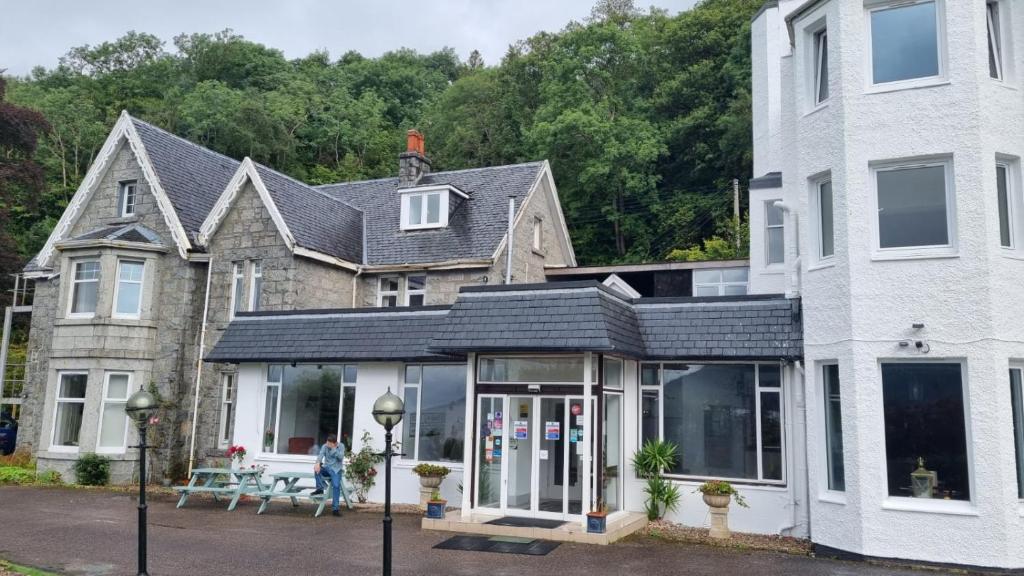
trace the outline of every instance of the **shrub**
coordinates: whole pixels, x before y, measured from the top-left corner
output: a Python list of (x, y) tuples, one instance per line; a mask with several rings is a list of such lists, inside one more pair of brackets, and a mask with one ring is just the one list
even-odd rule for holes
[(444, 478), (452, 471), (447, 467), (445, 466), (422, 463), (414, 467), (412, 471), (420, 477), (437, 477)]
[(9, 466), (2, 466), (0, 469), (0, 485), (11, 485), (30, 484), (35, 481), (35, 473), (24, 468)]
[(109, 483), (110, 469), (110, 462), (109, 458), (93, 453), (85, 453), (76, 462), (74, 466), (77, 483), (83, 485), (94, 485), (101, 486)]

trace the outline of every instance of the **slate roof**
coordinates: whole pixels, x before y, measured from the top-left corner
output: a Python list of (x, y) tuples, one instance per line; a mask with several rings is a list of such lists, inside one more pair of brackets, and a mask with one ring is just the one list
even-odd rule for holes
[(300, 362), (305, 361), (327, 362), (338, 361), (416, 361), (445, 360), (451, 357), (426, 351), (427, 345), (447, 312), (447, 307), (422, 307), (418, 308), (355, 309), (345, 310), (239, 313), (226, 329), (215, 347), (205, 359), (212, 362), (236, 363), (258, 361)]
[(366, 226), (367, 264), (376, 265), (439, 262), (453, 260), (490, 259), (507, 230), (508, 197), (515, 197), (517, 211), (544, 167), (542, 162), (426, 174), (419, 182), (418, 186), (452, 185), (469, 195), (469, 199), (461, 202), (451, 215), (447, 228), (406, 231), (400, 229), (399, 178), (394, 178), (318, 186), (318, 189), (367, 213)]

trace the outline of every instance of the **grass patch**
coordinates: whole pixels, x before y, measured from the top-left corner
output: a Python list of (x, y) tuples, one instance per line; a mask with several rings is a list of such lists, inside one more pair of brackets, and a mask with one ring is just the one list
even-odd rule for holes
[(0, 559), (0, 574), (11, 574), (23, 576), (58, 576), (56, 573), (15, 564)]
[(34, 483), (36, 479), (35, 471), (13, 466), (0, 466), (0, 485), (21, 485)]

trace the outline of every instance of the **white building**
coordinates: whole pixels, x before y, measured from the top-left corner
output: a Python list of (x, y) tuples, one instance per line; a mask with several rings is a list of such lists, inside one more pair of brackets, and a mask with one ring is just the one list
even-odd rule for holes
[(1024, 502), (1021, 370), (1023, 365), (1024, 229), (1020, 159), (1024, 149), (1021, 49), (1023, 6), (1012, 1), (903, 0), (769, 1), (752, 22), (755, 178), (751, 183), (751, 293), (783, 291), (803, 301), (810, 535), (817, 546), (858, 555), (1016, 569), (1024, 568)]

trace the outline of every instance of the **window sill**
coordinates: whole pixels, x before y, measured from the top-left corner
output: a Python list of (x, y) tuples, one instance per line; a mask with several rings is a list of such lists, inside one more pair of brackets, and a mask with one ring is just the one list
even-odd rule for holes
[(60, 326), (89, 325), (101, 325), (124, 326), (151, 328), (157, 328), (156, 322), (149, 320), (118, 318), (93, 317), (70, 317), (62, 319), (56, 319), (53, 325)]
[(533, 254), (542, 257), (540, 258), (545, 258), (546, 256), (546, 252), (542, 250), (539, 250), (533, 247), (532, 252)]
[(1008, 249), (1004, 248), (1001, 256), (1008, 259), (1015, 260), (1019, 260), (1024, 261), (1024, 254), (1019, 253), (1012, 249)]
[(979, 516), (978, 510), (971, 502), (933, 499), (924, 499), (901, 497), (888, 497), (882, 503), (882, 510), (954, 515), (959, 516)]
[(829, 260), (820, 262), (808, 266), (807, 271), (810, 272), (835, 267), (836, 263), (833, 258)]
[(918, 89), (936, 87), (950, 85), (952, 81), (943, 77), (932, 77), (930, 78), (909, 80), (905, 81), (900, 81), (882, 84), (871, 85), (865, 90), (865, 94), (880, 94), (906, 90)]
[(826, 100), (822, 102), (817, 104), (812, 108), (805, 113), (803, 115), (801, 118), (804, 119), (814, 115), (829, 107), (830, 99), (826, 99)]
[(393, 459), (393, 464), (396, 469), (411, 469), (420, 464), (428, 464), (447, 467), (454, 472), (460, 472), (464, 470), (464, 464), (461, 462), (426, 461), (413, 460), (406, 459)]
[(772, 264), (765, 267), (761, 273), (761, 274), (766, 275), (784, 275), (786, 271), (785, 265), (781, 264)]
[(712, 480), (724, 480), (732, 484), (738, 488), (779, 492), (788, 491), (787, 485), (783, 482), (714, 478), (686, 477), (671, 475), (662, 476), (674, 483), (689, 486), (698, 487), (707, 481)]
[(296, 463), (311, 464), (315, 463), (317, 456), (315, 455), (298, 455), (296, 454), (282, 455), (266, 453), (259, 453), (254, 460), (258, 462), (279, 463)]
[(871, 257), (871, 261), (891, 261), (914, 260), (943, 259), (960, 258), (958, 250), (942, 249), (933, 251), (925, 250), (918, 250), (910, 251), (898, 250), (890, 252), (886, 251), (885, 252), (875, 251)]
[(830, 491), (826, 491), (818, 494), (818, 501), (823, 503), (846, 506), (847, 502), (845, 493)]

